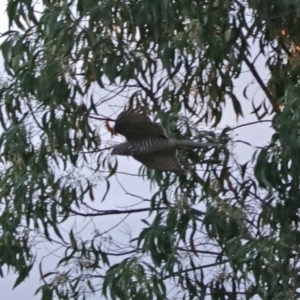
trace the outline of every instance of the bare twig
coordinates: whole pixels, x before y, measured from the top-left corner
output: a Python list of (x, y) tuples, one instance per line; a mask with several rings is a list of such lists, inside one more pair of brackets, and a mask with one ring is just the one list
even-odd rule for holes
[(137, 213), (153, 211), (158, 210), (160, 211), (169, 209), (167, 208), (169, 207), (161, 207), (157, 208), (143, 208), (139, 209), (121, 210), (106, 210), (100, 211), (97, 213), (81, 213), (70, 208), (70, 212), (75, 213), (73, 214), (81, 216), (85, 217), (104, 216), (110, 215), (125, 214)]
[(228, 129), (228, 131), (232, 131), (239, 128), (252, 125), (257, 124), (259, 124), (265, 122), (269, 122), (269, 123), (273, 121), (271, 120), (261, 120), (253, 122), (252, 122), (239, 125), (235, 127)]

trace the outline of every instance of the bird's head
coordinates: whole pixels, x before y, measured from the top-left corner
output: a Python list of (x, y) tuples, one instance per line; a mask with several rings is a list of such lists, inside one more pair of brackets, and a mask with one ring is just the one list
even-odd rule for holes
[[(113, 136), (117, 135), (117, 133), (114, 128), (115, 127), (111, 127), (107, 119), (105, 122), (105, 126), (108, 131), (109, 133), (110, 131), (111, 136)], [(115, 120), (114, 122), (116, 122)]]
[[(140, 113), (138, 108), (134, 109), (130, 107), (121, 112), (115, 120), (110, 119), (106, 119), (105, 126), (108, 131), (113, 136), (120, 134), (122, 134), (123, 136), (124, 127), (132, 125), (135, 126), (140, 122), (145, 120), (145, 114), (144, 116), (141, 112)], [(110, 121), (116, 122), (115, 123), (113, 127), (112, 127), (109, 122)]]

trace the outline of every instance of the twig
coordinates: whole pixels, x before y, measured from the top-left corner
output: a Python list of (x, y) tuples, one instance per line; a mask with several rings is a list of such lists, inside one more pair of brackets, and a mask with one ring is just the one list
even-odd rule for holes
[(137, 213), (153, 211), (157, 210), (161, 211), (162, 210), (166, 210), (169, 208), (167, 207), (161, 207), (159, 208), (143, 208), (139, 209), (123, 210), (106, 210), (100, 211), (97, 213), (81, 213), (70, 208), (69, 211), (77, 215), (85, 217), (104, 216), (110, 215), (125, 214)]
[(188, 269), (178, 271), (180, 272), (175, 272), (171, 275), (168, 275), (162, 278), (164, 280), (172, 277), (173, 279), (176, 276), (178, 276), (183, 273), (185, 273), (202, 269), (213, 267), (220, 265), (225, 264), (229, 262), (229, 260), (226, 260), (222, 261), (205, 265), (197, 266), (199, 267), (195, 267)]
[(255, 68), (253, 64), (249, 61), (247, 57), (245, 55), (244, 60), (245, 62), (248, 67), (256, 80), (266, 95), (270, 102), (275, 112), (279, 112), (280, 110), (278, 106), (277, 105), (275, 100), (266, 86), (263, 82), (261, 78)]
[(246, 126), (257, 124), (265, 122), (272, 122), (272, 120), (259, 120), (261, 121), (257, 121), (243, 124), (237, 126), (229, 129), (227, 130), (230, 131)]

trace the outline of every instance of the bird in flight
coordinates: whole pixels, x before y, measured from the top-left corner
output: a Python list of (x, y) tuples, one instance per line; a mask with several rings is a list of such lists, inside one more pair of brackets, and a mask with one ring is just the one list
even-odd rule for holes
[(123, 135), (127, 141), (114, 147), (111, 155), (116, 155), (131, 156), (142, 164), (151, 169), (174, 172), (178, 174), (186, 174), (186, 171), (181, 164), (177, 156), (178, 149), (185, 148), (193, 149), (197, 148), (218, 147), (220, 146), (218, 144), (197, 142), (185, 140), (170, 139), (161, 125), (152, 121), (147, 115), (138, 111), (138, 109), (129, 108), (120, 113), (115, 122), (114, 131), (115, 133)]

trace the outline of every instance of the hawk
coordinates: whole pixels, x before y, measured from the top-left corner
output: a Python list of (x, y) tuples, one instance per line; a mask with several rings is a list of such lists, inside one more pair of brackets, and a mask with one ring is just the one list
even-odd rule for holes
[(192, 148), (214, 147), (219, 146), (216, 144), (195, 142), (187, 140), (182, 140), (170, 139), (161, 125), (153, 122), (146, 114), (138, 112), (136, 109), (130, 108), (120, 114), (115, 121), (114, 132), (123, 135), (127, 141), (114, 147), (111, 155), (118, 155), (131, 156), (142, 164), (151, 169), (174, 172), (178, 174), (185, 174), (186, 172), (180, 163), (177, 154), (179, 148)]

